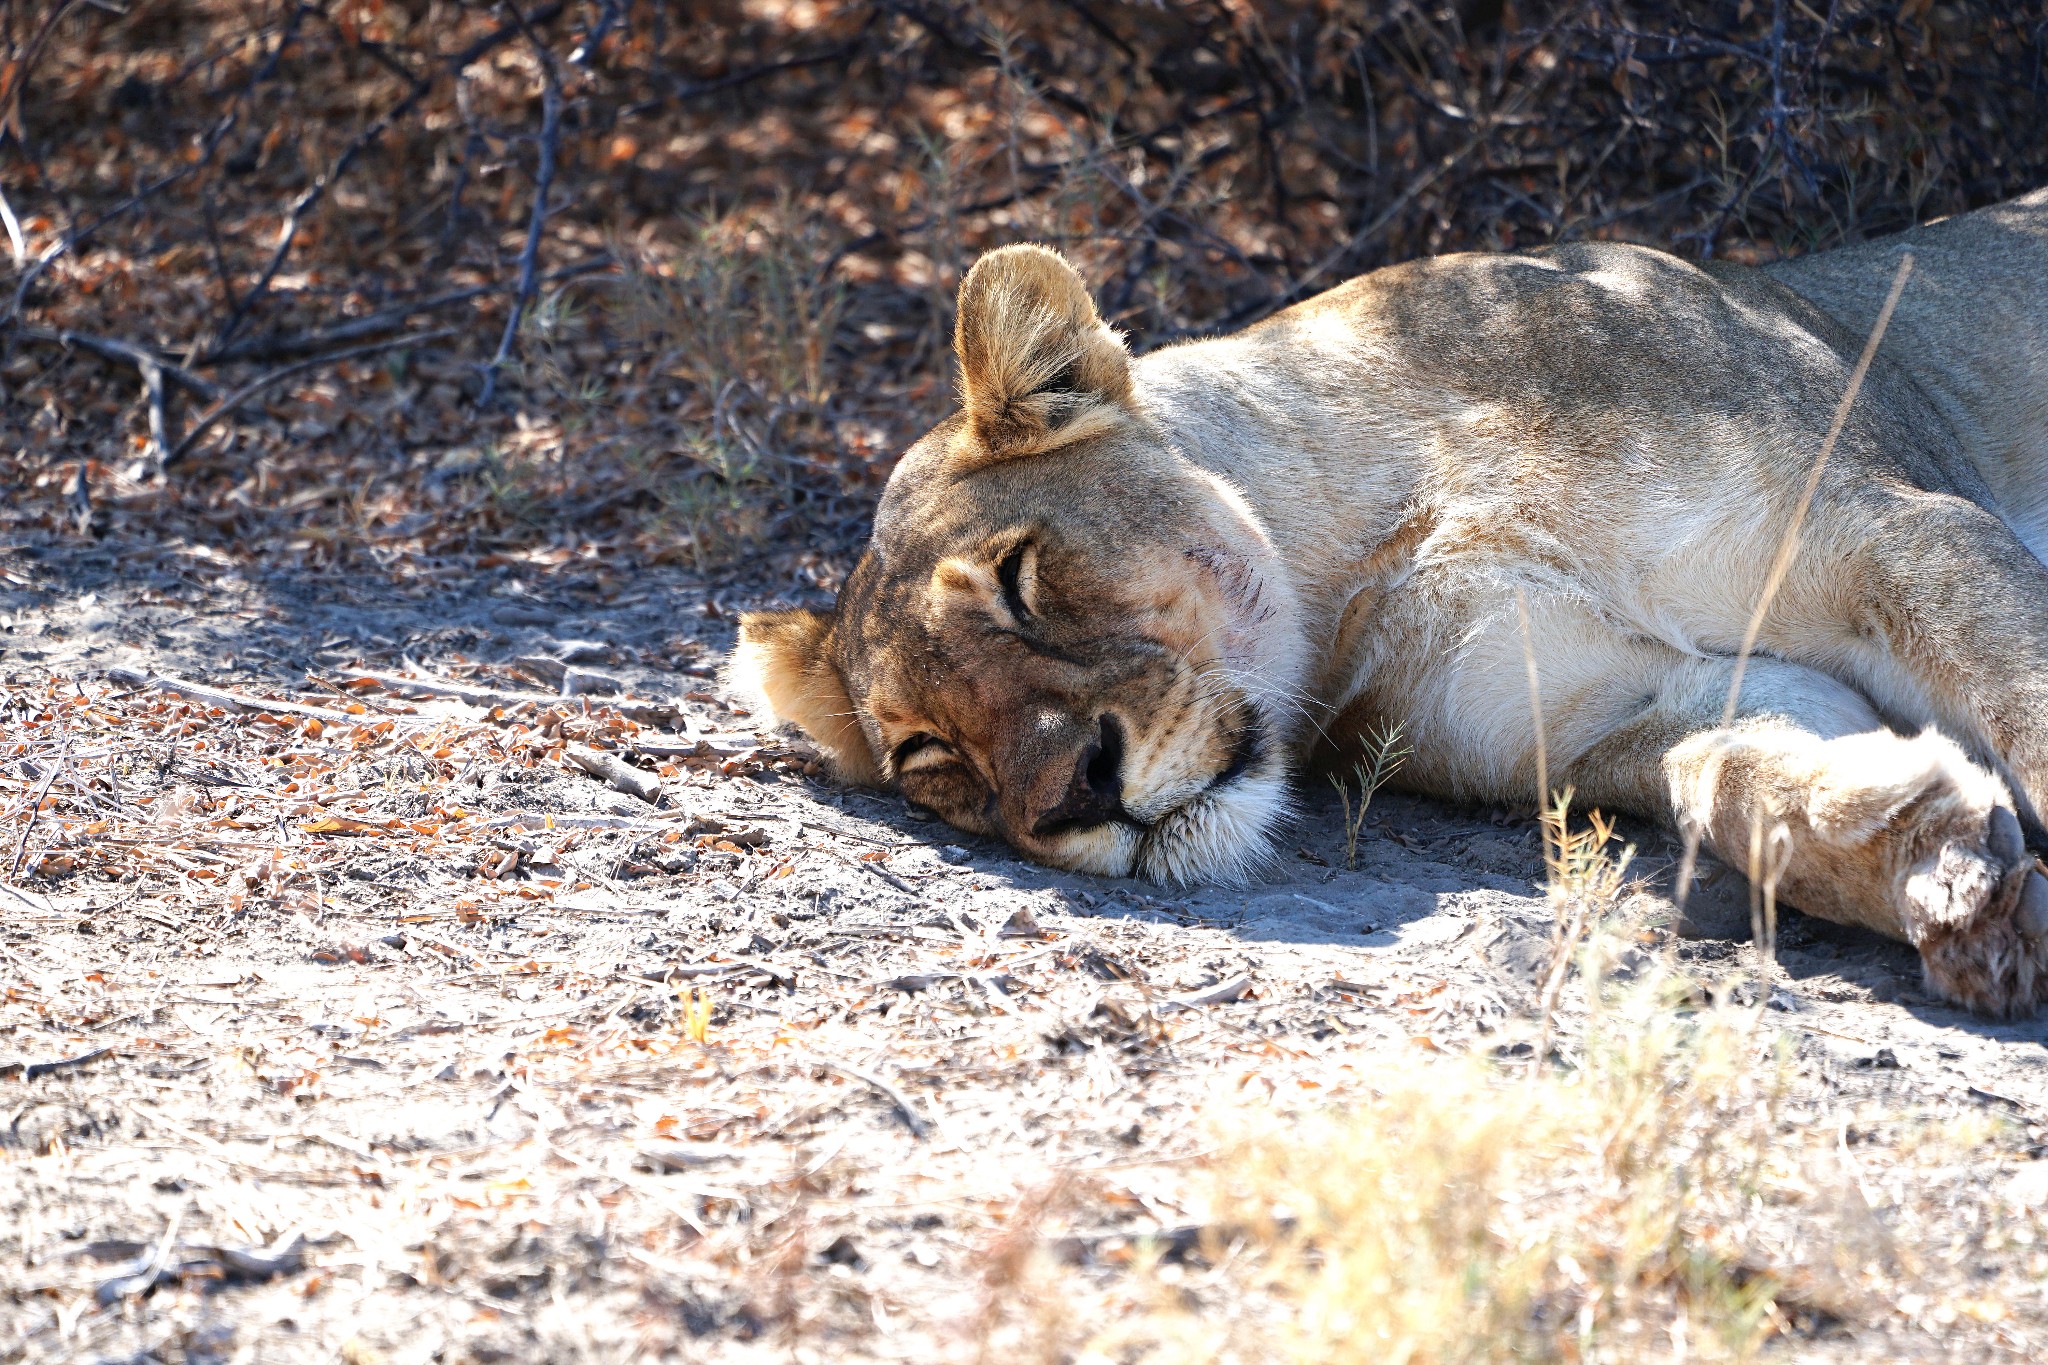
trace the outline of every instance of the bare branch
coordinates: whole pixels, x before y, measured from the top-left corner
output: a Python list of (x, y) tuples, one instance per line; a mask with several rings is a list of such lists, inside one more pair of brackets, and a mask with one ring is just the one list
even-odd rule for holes
[[(35, 282), (53, 263), (85, 242), (103, 227), (148, 202), (153, 197), (212, 164), (213, 157), (223, 139), (236, 125), (240, 107), (260, 84), (275, 73), (284, 52), (295, 37), (307, 7), (303, 3), (296, 6), (264, 63), (255, 70), (238, 98), (237, 105), (221, 116), (202, 138), (198, 156), (137, 191), (96, 217), (91, 223), (71, 228), (23, 271), (5, 311), (0, 311), (0, 326), (18, 317)], [(24, 74), (17, 63), (16, 92)]]
[[(268, 360), (324, 350), (399, 326), (415, 315), (431, 312), (513, 289), (516, 283), (496, 282), (462, 288), (423, 298), (399, 303), (366, 315), (314, 331), (251, 338), (202, 355), (196, 363), (211, 364), (239, 360)], [(608, 252), (548, 273), (540, 283), (550, 284), (609, 269), (614, 263)]]
[(4, 73), (5, 80), (0, 82), (0, 136), (11, 135), (18, 143), (26, 141), (22, 118), (23, 94), (33, 67), (56, 26), (76, 0), (59, 0), (45, 15), (43, 21), (18, 58), (10, 61)]
[(552, 53), (535, 36), (522, 17), (519, 21), (539, 62), (543, 78), (543, 120), (539, 138), (539, 161), (536, 172), (534, 198), (525, 245), (522, 251), (517, 290), (496, 353), (484, 368), (483, 383), (476, 403), (479, 410), (487, 407), (494, 397), (498, 374), (513, 349), (520, 323), (537, 290), (536, 268), (548, 210), (548, 198), (555, 175), (559, 142), (562, 95), (559, 73)]
[(412, 90), (354, 138), (324, 173), (317, 177), (290, 206), (271, 256), (260, 276), (235, 308), (208, 350), (224, 345), (239, 330), (257, 303), (266, 295), (290, 253), (306, 215), (322, 201), (335, 182), (344, 176), (360, 155), (379, 140), (387, 129), (417, 106), (433, 88), (439, 76), (457, 74), (513, 36), (523, 32), (540, 48), (531, 26), (552, 19), (564, 7), (559, 3), (540, 7), (532, 17), (513, 10), (514, 19), (460, 51), (438, 71), (415, 79)]
[(211, 428), (251, 398), (285, 379), (315, 368), (406, 345), (427, 343), (455, 335), (455, 329), (441, 329), (430, 333), (390, 338), (310, 358), (277, 368), (243, 385), (208, 408), (179, 442), (164, 455), (160, 467), (166, 469), (182, 460)]
[(130, 342), (74, 330), (16, 326), (10, 334), (26, 342), (86, 350), (105, 359), (133, 364), (139, 369), (157, 368), (163, 378), (206, 400), (212, 400), (220, 394), (218, 386), (185, 368), (162, 358), (146, 348)]
[(570, 62), (579, 66), (588, 67), (612, 29), (626, 22), (627, 0), (601, 0), (599, 18), (569, 55)]

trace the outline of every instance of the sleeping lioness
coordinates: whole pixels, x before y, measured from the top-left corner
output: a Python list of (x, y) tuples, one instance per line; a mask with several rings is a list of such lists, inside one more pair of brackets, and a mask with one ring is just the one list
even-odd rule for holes
[[(1637, 245), (1573, 244), (1526, 256), (1465, 254), (1408, 263), (1353, 280), (1237, 334), (1132, 357), (1060, 255), (1029, 245), (984, 256), (961, 285), (956, 339), (963, 407), (909, 449), (888, 484), (869, 545), (831, 611), (748, 615), (734, 669), (772, 716), (802, 726), (847, 780), (890, 785), (954, 823), (1062, 867), (1183, 883), (1251, 877), (1289, 814), (1290, 775), (1398, 724), (1412, 748), (1402, 785), (1453, 800), (1536, 800), (1539, 747), (1528, 669), (1533, 656), (1551, 787), (1677, 825), (1741, 869), (1760, 845), (1784, 903), (1913, 943), (1939, 993), (1992, 1015), (2027, 1012), (2048, 989), (2048, 887), (2026, 846), (2048, 805), (2048, 191), (1877, 242), (1759, 268), (1691, 263)], [(1902, 253), (1917, 261), (1821, 478), (1788, 575), (1763, 620), (1730, 723), (1723, 720), (1744, 634)]]

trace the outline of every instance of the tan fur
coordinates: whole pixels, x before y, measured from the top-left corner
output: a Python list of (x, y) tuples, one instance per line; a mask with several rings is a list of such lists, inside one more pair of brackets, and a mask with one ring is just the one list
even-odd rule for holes
[(845, 779), (870, 784), (880, 777), (865, 745), (853, 705), (827, 646), (834, 620), (827, 614), (808, 611), (751, 614), (743, 618), (744, 637), (724, 681), (761, 714), (801, 727), (824, 747)]
[[(750, 616), (741, 649), (776, 714), (803, 724), (853, 779), (891, 781), (944, 816), (1058, 865), (1184, 881), (1250, 876), (1287, 816), (1287, 775), (1314, 756), (1341, 757), (1370, 727), (1400, 723), (1414, 748), (1405, 782), (1450, 799), (1534, 799), (1537, 763), (1525, 660), (1534, 652), (1553, 784), (1698, 832), (1720, 857), (1774, 878), (1786, 903), (1914, 943), (1938, 992), (1993, 1014), (2031, 1011), (2048, 983), (2048, 885), (2022, 844), (2048, 803), (2048, 428), (2048, 191), (1897, 237), (1759, 270), (1690, 264), (1638, 246), (1575, 243), (1533, 256), (1456, 256), (1410, 263), (1352, 281), (1241, 333), (1129, 359), (1069, 267), (1042, 247), (1005, 248), (974, 267), (959, 300), (964, 411), (913, 447), (890, 482), (870, 546), (829, 621)], [(1731, 726), (1720, 723), (1744, 629), (1900, 253), (1918, 264), (1820, 485), (1792, 572), (1764, 625)]]

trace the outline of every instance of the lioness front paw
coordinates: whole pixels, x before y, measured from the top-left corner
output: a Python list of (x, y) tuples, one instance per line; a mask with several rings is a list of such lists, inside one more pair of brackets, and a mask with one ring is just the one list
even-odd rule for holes
[(2048, 984), (2048, 883), (2027, 851), (2014, 812), (2001, 805), (1962, 821), (1950, 820), (1938, 840), (1916, 839), (1919, 853), (1905, 873), (1903, 890), (1928, 986), (1944, 998), (1990, 1016), (2009, 1017), (2032, 1014)]

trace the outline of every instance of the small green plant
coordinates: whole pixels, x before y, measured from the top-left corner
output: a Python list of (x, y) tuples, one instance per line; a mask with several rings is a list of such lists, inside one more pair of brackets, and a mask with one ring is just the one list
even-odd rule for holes
[[(1352, 768), (1348, 782), (1344, 774), (1333, 774), (1328, 778), (1343, 803), (1346, 845), (1345, 856), (1347, 870), (1356, 870), (1358, 837), (1374, 795), (1399, 769), (1413, 750), (1405, 742), (1405, 731), (1398, 722), (1368, 731), (1361, 736), (1364, 756)], [(1358, 801), (1354, 812), (1350, 791), (1350, 781), (1355, 781), (1358, 791)]]

